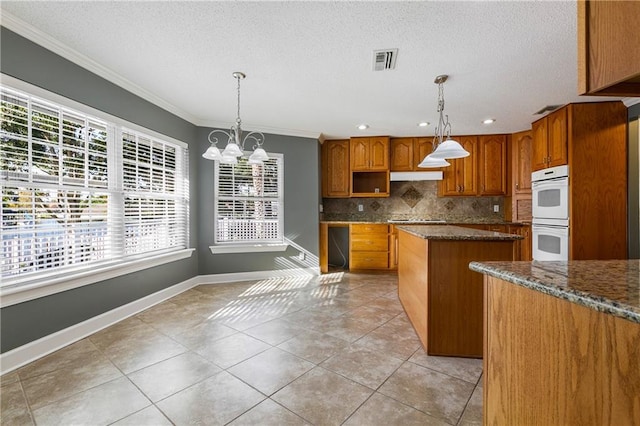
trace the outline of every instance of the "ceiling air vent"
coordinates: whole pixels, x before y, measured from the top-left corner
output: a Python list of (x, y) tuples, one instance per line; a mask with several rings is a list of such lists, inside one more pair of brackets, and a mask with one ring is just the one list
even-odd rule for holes
[(388, 49), (384, 50), (375, 50), (373, 60), (373, 70), (376, 71), (391, 70), (395, 69), (396, 59), (398, 53), (398, 49)]
[(534, 113), (534, 115), (538, 115), (554, 111), (562, 106), (563, 105), (547, 105), (538, 111)]

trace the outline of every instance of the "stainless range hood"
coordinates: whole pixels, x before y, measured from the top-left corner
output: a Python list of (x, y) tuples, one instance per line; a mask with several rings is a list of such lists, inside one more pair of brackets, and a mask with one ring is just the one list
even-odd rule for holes
[(414, 181), (437, 180), (443, 180), (443, 171), (421, 171), (419, 172), (390, 172), (390, 181)]

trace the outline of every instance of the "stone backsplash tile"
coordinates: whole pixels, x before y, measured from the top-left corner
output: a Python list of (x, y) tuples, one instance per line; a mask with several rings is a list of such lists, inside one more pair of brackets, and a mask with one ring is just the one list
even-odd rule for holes
[[(504, 221), (504, 197), (437, 197), (437, 181), (409, 181), (405, 182), (391, 182), (389, 198), (350, 198), (342, 199), (324, 198), (322, 220), (385, 221), (391, 219), (410, 220), (414, 219), (431, 220), (445, 220), (451, 222), (497, 222)], [(500, 212), (495, 214), (492, 207), (496, 204), (500, 206)], [(358, 205), (363, 205), (363, 212), (358, 212)]]

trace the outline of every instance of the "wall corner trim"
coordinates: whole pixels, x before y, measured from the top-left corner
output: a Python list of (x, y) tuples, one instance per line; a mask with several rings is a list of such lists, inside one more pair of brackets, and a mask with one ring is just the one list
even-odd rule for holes
[(0, 355), (0, 375), (3, 375), (60, 349), (127, 318), (201, 284), (214, 284), (277, 278), (297, 278), (309, 280), (315, 276), (320, 275), (319, 267), (307, 268), (232, 273), (195, 276), (172, 286), (99, 315), (4, 353)]

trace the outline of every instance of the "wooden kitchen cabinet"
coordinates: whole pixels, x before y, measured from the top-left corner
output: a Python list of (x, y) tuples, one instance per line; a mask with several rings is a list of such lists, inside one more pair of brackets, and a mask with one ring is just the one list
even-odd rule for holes
[(391, 149), (390, 156), (390, 167), (391, 171), (414, 171), (414, 143), (415, 139), (407, 137), (408, 138), (390, 138), (390, 145)]
[(447, 160), (451, 165), (443, 168), (443, 180), (439, 182), (439, 196), (474, 196), (478, 194), (477, 187), (478, 141), (478, 136), (456, 136), (451, 138), (458, 141), (465, 150), (470, 152), (470, 156), (458, 159)]
[(321, 170), (322, 176), (322, 197), (329, 198), (346, 198), (350, 196), (350, 181), (349, 158), (349, 140), (325, 140), (322, 146), (322, 166)]
[(532, 162), (531, 158), (532, 154), (532, 131), (528, 130), (512, 134), (512, 154), (511, 158), (512, 164), (512, 178), (513, 176), (512, 191), (513, 194), (531, 194), (531, 170)]
[(389, 137), (370, 137), (366, 138), (350, 138), (350, 166), (351, 176), (350, 193), (351, 197), (388, 197), (390, 192), (390, 185), (389, 180), (390, 176), (389, 163)]
[(349, 270), (355, 270), (380, 269), (389, 269), (389, 226), (385, 224), (358, 224), (352, 223), (350, 226), (349, 245), (350, 249), (349, 254)]
[(532, 150), (532, 171), (535, 171), (550, 167), (568, 164), (567, 139), (567, 108), (566, 106), (553, 112), (532, 124), (533, 141)]
[[(637, 367), (640, 356), (640, 324), (605, 312), (490, 276), (484, 276), (483, 425), (640, 425), (640, 371)], [(580, 278), (581, 286), (588, 280)]]
[(419, 164), (423, 161), (425, 157), (433, 152), (434, 148), (434, 142), (433, 137), (423, 137), (419, 138), (416, 138), (414, 142), (414, 170), (418, 171), (433, 170), (441, 170), (441, 168), (431, 168), (427, 169), (418, 167)]
[(587, 1), (581, 0), (577, 2), (578, 12), (578, 93), (582, 95), (598, 95), (631, 97), (640, 96), (640, 32), (638, 28), (640, 21), (640, 1)]
[(520, 225), (509, 225), (508, 233), (519, 235), (523, 237), (523, 239), (516, 242), (514, 248), (514, 259), (522, 261), (532, 261), (532, 248), (531, 225), (525, 224)]
[(498, 196), (507, 194), (507, 135), (483, 135), (478, 137), (479, 165), (479, 175), (478, 195), (483, 196)]
[[(390, 138), (390, 171), (424, 171), (428, 169), (417, 167), (425, 157), (433, 152), (433, 137), (422, 137), (408, 138)], [(428, 170), (441, 170), (439, 169), (429, 168)]]
[(350, 139), (350, 159), (351, 171), (389, 171), (389, 137), (358, 137)]

